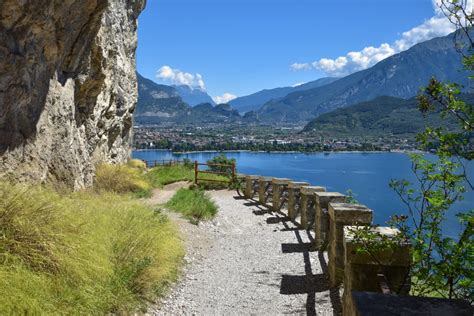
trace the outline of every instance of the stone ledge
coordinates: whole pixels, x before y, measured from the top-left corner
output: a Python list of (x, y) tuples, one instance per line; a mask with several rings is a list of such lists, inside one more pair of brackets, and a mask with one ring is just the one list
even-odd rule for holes
[(322, 192), (326, 191), (326, 188), (321, 186), (302, 186), (300, 189), (302, 194), (311, 195), (312, 195), (316, 192)]
[(360, 204), (338, 203), (329, 203), (328, 211), (331, 221), (338, 222), (353, 224), (362, 223), (371, 223), (373, 216), (373, 211), (366, 206)]
[(353, 291), (352, 296), (355, 306), (355, 315), (366, 316), (391, 315), (402, 315), (406, 316), (425, 315), (438, 315), (467, 316), (472, 316), (474, 312), (474, 308), (466, 301), (460, 300), (453, 300), (437, 298), (432, 298), (405, 296), (398, 296), (378, 293), (366, 292), (361, 292)]
[(309, 186), (310, 184), (306, 182), (296, 182), (290, 181), (288, 184), (288, 188), (297, 189), (299, 189), (304, 186)]
[[(369, 254), (363, 253), (357, 253), (357, 250), (361, 245), (353, 240), (354, 236), (353, 231), (363, 227), (359, 226), (344, 226), (344, 238), (345, 258), (346, 265), (351, 263), (373, 265), (381, 264), (389, 266), (411, 266), (410, 244), (406, 243), (399, 245), (394, 249), (388, 249), (377, 251), (376, 255), (378, 262)], [(390, 238), (393, 238), (400, 233), (398, 229), (394, 229), (389, 227), (372, 227), (371, 231), (384, 235)]]
[(284, 178), (272, 178), (272, 183), (276, 185), (287, 185), (290, 181), (290, 179)]

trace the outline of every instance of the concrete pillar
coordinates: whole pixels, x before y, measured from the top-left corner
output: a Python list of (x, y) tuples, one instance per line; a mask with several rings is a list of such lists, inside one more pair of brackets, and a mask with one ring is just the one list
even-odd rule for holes
[(323, 250), (327, 247), (328, 239), (329, 224), (328, 205), (329, 203), (334, 202), (342, 203), (346, 202), (346, 196), (340, 193), (336, 192), (315, 192), (316, 207), (315, 222), (315, 244), (318, 249)]
[(268, 201), (267, 191), (270, 191), (267, 188), (269, 184), (271, 184), (272, 177), (265, 177), (261, 176), (258, 180), (258, 189), (259, 203), (263, 205), (266, 205), (267, 199)]
[(300, 188), (301, 196), (301, 224), (304, 229), (308, 229), (308, 224), (310, 219), (314, 213), (313, 208), (310, 208), (310, 204), (314, 204), (314, 196), (315, 192), (322, 192), (326, 191), (326, 187), (316, 186), (304, 186)]
[(309, 186), (309, 183), (305, 182), (294, 182), (290, 181), (288, 184), (288, 215), (292, 221), (293, 220), (295, 219), (297, 214), (296, 206), (297, 198), (299, 201), (300, 189), (303, 186)]
[(245, 188), (245, 192), (244, 194), (246, 199), (250, 199), (254, 197), (255, 193), (255, 191), (254, 186), (259, 177), (255, 175), (247, 175), (245, 178), (245, 184), (246, 184)]
[(284, 198), (282, 195), (287, 189), (288, 184), (290, 180), (291, 179), (281, 178), (273, 178), (272, 181), (273, 194), (272, 199), (272, 210), (276, 212), (280, 211), (281, 206)]
[(329, 203), (328, 210), (330, 222), (329, 231), (329, 259), (328, 266), (330, 287), (337, 287), (342, 281), (344, 274), (344, 247), (343, 242), (344, 238), (344, 234), (343, 230), (344, 226), (363, 225), (371, 225), (373, 214), (372, 210), (363, 205), (358, 204), (338, 203)]
[[(392, 294), (399, 294), (406, 295), (409, 291), (409, 283), (407, 279), (411, 264), (410, 247), (408, 243), (398, 245), (394, 248), (373, 250), (370, 254), (357, 252), (357, 250), (362, 245), (353, 239), (354, 233), (361, 226), (344, 226), (344, 238), (343, 242), (344, 246), (345, 261), (344, 278), (343, 315), (356, 315), (356, 310), (353, 299), (352, 291), (369, 292), (377, 292), (382, 293), (379, 274), (383, 274), (386, 280), (388, 287)], [(399, 230), (388, 227), (375, 227), (371, 230), (381, 235), (392, 238), (399, 234)]]

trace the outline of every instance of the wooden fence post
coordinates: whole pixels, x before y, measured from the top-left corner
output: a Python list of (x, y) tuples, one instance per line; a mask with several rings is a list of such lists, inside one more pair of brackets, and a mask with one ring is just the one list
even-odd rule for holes
[(194, 163), (195, 182), (195, 184), (198, 185), (198, 163), (196, 160)]

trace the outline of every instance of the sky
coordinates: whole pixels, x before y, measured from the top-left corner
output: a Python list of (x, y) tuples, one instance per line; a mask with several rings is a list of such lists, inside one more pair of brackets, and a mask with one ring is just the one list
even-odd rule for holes
[(341, 77), (366, 68), (391, 55), (407, 49), (417, 43), (434, 37), (447, 35), (455, 29), (436, 7), (434, 0), (147, 0), (147, 6), (139, 18), (137, 60), (137, 68), (142, 75), (159, 83), (168, 84), (184, 84), (206, 90), (218, 103), (228, 101), (234, 97), (247, 95), (263, 89), (295, 85), (329, 76)]

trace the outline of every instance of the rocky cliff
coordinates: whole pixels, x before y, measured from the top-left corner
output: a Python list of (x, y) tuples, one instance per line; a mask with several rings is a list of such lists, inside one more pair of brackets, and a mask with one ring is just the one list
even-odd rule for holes
[(135, 66), (135, 52), (137, 44), (137, 17), (145, 5), (145, 0), (1, 0), (0, 5), (0, 176), (18, 179), (45, 182), (50, 180), (63, 182), (76, 189), (89, 186), (93, 183), (94, 166), (100, 162), (122, 162), (129, 157), (132, 119), (137, 97), (137, 88)]

